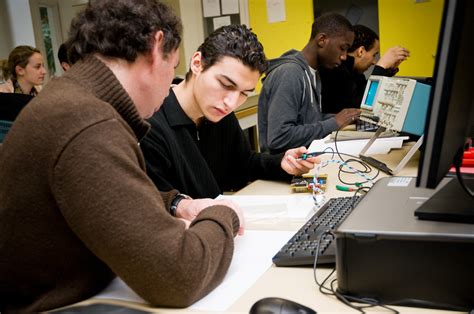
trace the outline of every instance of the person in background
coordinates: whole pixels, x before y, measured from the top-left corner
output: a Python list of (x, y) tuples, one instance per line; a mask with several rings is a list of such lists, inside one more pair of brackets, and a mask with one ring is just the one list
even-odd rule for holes
[(71, 65), (71, 64), (68, 57), (66, 45), (64, 43), (62, 44), (61, 44), (58, 50), (58, 59), (64, 72), (68, 71), (70, 69)]
[(117, 276), (152, 306), (186, 307), (209, 293), (223, 280), (233, 256), (234, 237), (243, 231), (242, 211), (231, 202), (206, 199), (177, 201), (181, 198), (176, 190), (160, 193), (146, 174), (144, 159), (138, 144), (149, 130), (149, 124), (144, 120), (158, 110), (167, 94), (179, 59), (179, 46), (181, 39), (181, 23), (168, 7), (154, 0), (92, 0), (72, 21), (67, 46), (73, 47), (79, 59), (64, 75), (53, 80), (21, 111), (4, 143), (0, 157), (0, 313), (26, 313), (47, 311), (89, 298), (101, 291)]
[(321, 68), (336, 68), (347, 58), (347, 51), (352, 44), (354, 36), (350, 22), (344, 17), (335, 13), (327, 13), (317, 18), (313, 24), (310, 39), (302, 51), (292, 50), (285, 53), (279, 58), (270, 61), (270, 66), (264, 79), (258, 103), (258, 118), (259, 138), (261, 150), (273, 153), (280, 153), (292, 147), (309, 146), (313, 140), (322, 138), (334, 131), (354, 121), (360, 114), (360, 109), (345, 109), (335, 115), (322, 115), (321, 108), (324, 97), (321, 103), (321, 81), (318, 73)]
[(379, 36), (371, 29), (363, 25), (354, 25), (353, 28), (355, 35), (353, 45), (349, 48), (347, 59), (342, 62), (341, 66), (334, 69), (321, 69), (320, 74), (322, 82), (322, 96), (323, 100), (322, 107), (324, 113), (336, 113), (346, 108), (359, 108), (363, 97), (367, 81), (364, 73), (373, 65), (375, 65), (371, 75), (392, 76), (398, 72), (398, 66), (409, 57), (409, 51), (405, 48), (399, 46), (395, 46), (388, 49), (384, 55), (377, 61), (380, 48)]
[(7, 93), (18, 93), (36, 96), (40, 90), (47, 73), (42, 56), (39, 50), (33, 47), (22, 45), (14, 48), (10, 53), (8, 59), (2, 62), (2, 71), (5, 82), (0, 85), (0, 92)]
[(290, 181), (292, 176), (308, 172), (314, 165), (316, 158), (305, 160), (298, 159), (299, 155), (307, 152), (306, 148), (289, 149), (285, 154), (273, 155), (263, 154), (252, 151), (233, 111), (243, 104), (249, 94), (254, 91), (258, 80), (267, 67), (267, 61), (261, 44), (255, 35), (244, 25), (228, 25), (218, 29), (211, 34), (192, 56), (189, 70), (184, 81), (172, 88), (162, 107), (149, 121), (153, 128), (140, 145), (147, 164), (147, 173), (159, 189), (165, 191), (176, 189), (193, 197), (209, 197), (213, 198), (226, 191), (237, 190), (243, 187), (249, 182), (256, 179), (277, 179)]

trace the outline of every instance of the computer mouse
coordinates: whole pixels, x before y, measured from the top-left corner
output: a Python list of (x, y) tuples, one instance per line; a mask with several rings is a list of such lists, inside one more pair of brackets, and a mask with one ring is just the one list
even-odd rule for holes
[(249, 313), (252, 314), (316, 314), (316, 311), (298, 303), (286, 299), (275, 297), (267, 297), (269, 298), (264, 298), (256, 302), (251, 308)]

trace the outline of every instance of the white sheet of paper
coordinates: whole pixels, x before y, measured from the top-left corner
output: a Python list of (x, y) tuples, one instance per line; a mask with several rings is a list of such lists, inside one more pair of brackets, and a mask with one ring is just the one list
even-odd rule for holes
[(238, 14), (239, 12), (239, 0), (221, 0), (222, 8), (222, 14)]
[(213, 29), (215, 30), (222, 26), (230, 25), (231, 24), (231, 20), (230, 16), (220, 16), (222, 17), (217, 17), (213, 18)]
[(298, 193), (294, 195), (221, 195), (216, 198), (219, 199), (228, 199), (238, 204), (244, 211), (244, 216), (247, 221), (264, 220), (266, 219), (271, 220), (276, 218), (297, 219), (304, 219), (311, 213), (314, 207), (314, 201), (311, 194), (307, 193)]
[(208, 17), (219, 16), (221, 15), (220, 8), (220, 0), (202, 0), (203, 12), (203, 17)]
[[(222, 283), (217, 288), (204, 298), (189, 307), (188, 309), (206, 311), (224, 311), (230, 307), (272, 264), (272, 258), (283, 245), (294, 235), (295, 231), (261, 231), (247, 230), (244, 236), (238, 236), (235, 240), (235, 248), (233, 258), (228, 271)], [(120, 278), (116, 278), (106, 289), (93, 298), (119, 300), (138, 303), (146, 305), (146, 302), (130, 289)]]
[(282, 22), (286, 21), (286, 19), (285, 0), (266, 0), (267, 13), (268, 19), (268, 23)]
[[(366, 155), (381, 154), (388, 154), (391, 149), (397, 148), (401, 148), (403, 144), (403, 141), (410, 138), (406, 136), (399, 136), (397, 137), (377, 138), (368, 150)], [(361, 139), (357, 140), (349, 140), (345, 141), (337, 142), (337, 147), (339, 152), (355, 155), (359, 155), (360, 152), (364, 147), (369, 140), (367, 139)], [(310, 152), (314, 152), (323, 151), (330, 148), (335, 152), (335, 147), (334, 142), (329, 140), (330, 134), (326, 138), (318, 140), (313, 141), (308, 149)]]

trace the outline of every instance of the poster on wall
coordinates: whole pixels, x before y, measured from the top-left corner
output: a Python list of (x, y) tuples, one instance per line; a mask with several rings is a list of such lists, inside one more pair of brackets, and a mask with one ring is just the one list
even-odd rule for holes
[(230, 16), (220, 16), (222, 17), (217, 17), (213, 18), (213, 30), (215, 30), (223, 26), (229, 25), (231, 24), (231, 20)]
[(284, 22), (286, 19), (285, 0), (266, 0), (268, 23)]
[(239, 0), (221, 0), (222, 8), (222, 13), (223, 15), (228, 14), (239, 14)]
[(221, 15), (220, 10), (220, 0), (202, 0), (203, 12), (203, 17), (208, 17), (219, 16)]

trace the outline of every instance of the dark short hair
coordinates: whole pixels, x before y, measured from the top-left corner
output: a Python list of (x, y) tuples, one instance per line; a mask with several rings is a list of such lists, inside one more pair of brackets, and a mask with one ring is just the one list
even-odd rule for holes
[[(231, 24), (219, 28), (209, 35), (197, 50), (202, 54), (203, 71), (204, 71), (226, 56), (239, 59), (245, 65), (249, 67), (253, 70), (257, 70), (261, 74), (265, 72), (268, 66), (268, 62), (264, 53), (262, 44), (258, 40), (257, 35), (248, 29), (246, 25), (239, 25)], [(186, 80), (189, 80), (192, 72), (189, 70), (186, 75)]]
[(164, 41), (162, 50), (165, 55), (178, 48), (181, 41), (182, 26), (180, 20), (167, 6), (156, 0), (91, 0), (84, 11), (80, 12), (71, 23), (69, 38), (67, 42), (69, 60), (73, 63), (79, 59), (83, 59), (88, 55), (96, 53), (108, 57), (121, 58), (133, 63), (139, 54), (146, 54), (151, 51), (155, 34), (159, 31), (164, 32)]
[(349, 53), (354, 51), (360, 47), (363, 46), (367, 51), (373, 48), (374, 45), (376, 40), (379, 40), (379, 37), (374, 31), (367, 27), (363, 25), (354, 25), (353, 28), (355, 36), (354, 35), (354, 40), (352, 46), (348, 49)]
[(69, 59), (67, 55), (67, 49), (65, 43), (61, 44), (58, 50), (58, 58), (60, 62), (60, 63), (65, 62), (69, 64)]
[(337, 13), (326, 13), (316, 18), (312, 25), (312, 29), (311, 33), (310, 40), (315, 38), (318, 34), (323, 33), (329, 36), (336, 36), (345, 34), (347, 32), (352, 32), (352, 26), (349, 20), (343, 16)]

